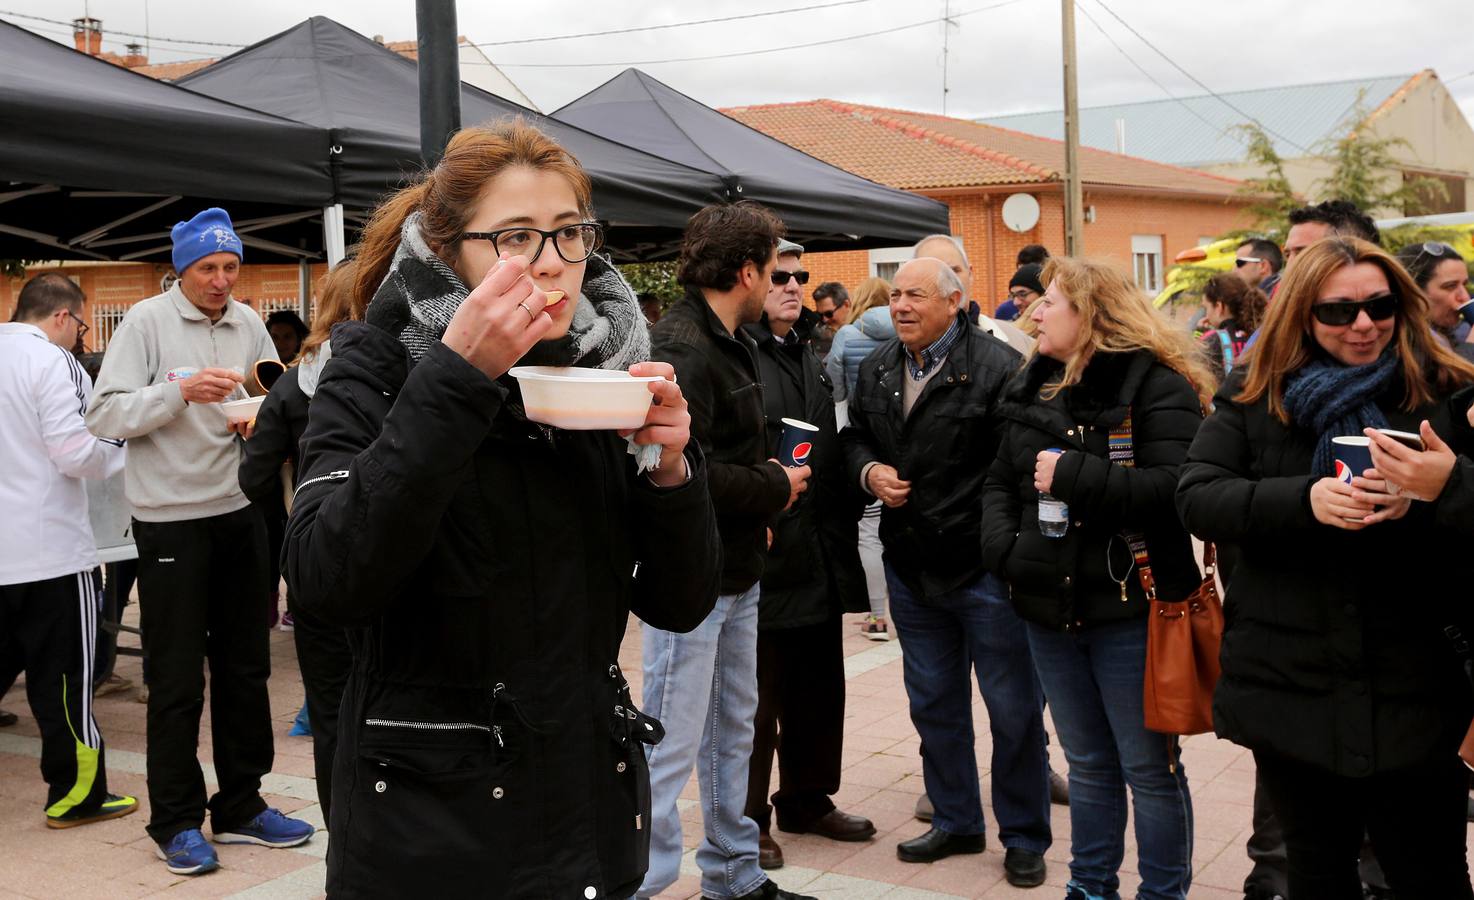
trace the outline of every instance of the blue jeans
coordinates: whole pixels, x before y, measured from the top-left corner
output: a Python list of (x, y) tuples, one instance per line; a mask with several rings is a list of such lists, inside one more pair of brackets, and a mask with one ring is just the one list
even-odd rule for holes
[(1043, 853), (1051, 844), (1047, 767), (1041, 695), (1022, 621), (1014, 613), (1001, 580), (986, 574), (974, 582), (937, 596), (922, 597), (913, 592), (887, 563), (885, 569), (893, 621), (903, 649), (903, 671), (911, 718), (921, 738), (924, 783), (935, 810), (932, 827), (954, 834), (981, 834), (985, 831), (976, 759), (969, 670), (973, 668), (988, 714), (992, 740), (992, 802), (1002, 845)]
[(1091, 627), (1072, 634), (1028, 625), (1028, 637), (1069, 768), (1072, 847), (1071, 876), (1088, 892), (1112, 900), (1119, 897), (1118, 871), (1124, 855), (1124, 834), (1127, 820), (1126, 787), (1131, 787), (1141, 882), (1138, 898), (1187, 898), (1192, 876), (1193, 813), (1185, 772), (1169, 745), (1169, 738), (1144, 728), (1143, 697), (1147, 626), (1145, 618)]
[(759, 888), (766, 879), (758, 864), (759, 826), (744, 814), (758, 696), (756, 658), (759, 585), (743, 593), (721, 596), (703, 623), (686, 635), (643, 626), (643, 711), (663, 722), (665, 739), (648, 750), (652, 799), (650, 863), (637, 897), (653, 897), (677, 880), (683, 849), (677, 800), (695, 766), (697, 770), (706, 835), (695, 856), (702, 873), (702, 894), (716, 898), (738, 897)]

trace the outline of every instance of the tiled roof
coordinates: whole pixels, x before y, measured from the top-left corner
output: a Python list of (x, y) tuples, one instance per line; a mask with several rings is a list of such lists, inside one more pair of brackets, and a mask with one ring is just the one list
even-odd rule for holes
[[(1184, 165), (1200, 165), (1243, 160), (1246, 144), (1234, 128), (1249, 121), (1229, 104), (1264, 124), (1277, 151), (1285, 158), (1303, 157), (1324, 139), (1339, 137), (1356, 124), (1351, 118), (1359, 99), (1374, 116), (1415, 84), (1435, 76), (1431, 69), (1415, 74), (1222, 93), (1222, 100), (1208, 95), (1085, 108), (1081, 110), (1081, 140), (1084, 145), (1113, 151), (1117, 145), (1117, 120), (1125, 122), (1125, 148), (1129, 153), (1163, 162)], [(1057, 111), (986, 117), (978, 121), (1055, 139), (1063, 135), (1062, 113)]]
[(151, 64), (133, 67), (133, 70), (157, 79), (165, 81), (175, 81), (216, 62), (218, 57)]
[[(820, 99), (804, 102), (723, 109), (724, 113), (827, 162), (888, 185), (912, 190), (937, 188), (1038, 183), (1063, 180), (1064, 144), (1058, 141), (951, 117)], [(1084, 183), (1223, 196), (1236, 193), (1240, 181), (1127, 156), (1082, 147), (1081, 168)]]

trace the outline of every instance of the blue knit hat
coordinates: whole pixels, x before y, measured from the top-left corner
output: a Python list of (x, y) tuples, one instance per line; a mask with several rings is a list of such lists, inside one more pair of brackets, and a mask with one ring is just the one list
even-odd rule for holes
[(236, 235), (228, 213), (221, 208), (213, 207), (200, 212), (188, 221), (176, 223), (171, 232), (173, 244), (172, 257), (175, 273), (182, 275), (189, 266), (208, 255), (219, 252), (232, 253), (243, 260), (243, 247), (240, 238)]

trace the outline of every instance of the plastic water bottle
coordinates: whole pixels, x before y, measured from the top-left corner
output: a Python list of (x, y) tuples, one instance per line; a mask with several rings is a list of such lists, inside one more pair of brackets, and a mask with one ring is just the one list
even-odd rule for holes
[[(1060, 538), (1066, 534), (1069, 523), (1069, 514), (1068, 505), (1063, 501), (1041, 490), (1038, 494), (1038, 522), (1041, 535), (1052, 538)], [(1058, 454), (1064, 452), (1058, 448), (1050, 448), (1048, 452)]]

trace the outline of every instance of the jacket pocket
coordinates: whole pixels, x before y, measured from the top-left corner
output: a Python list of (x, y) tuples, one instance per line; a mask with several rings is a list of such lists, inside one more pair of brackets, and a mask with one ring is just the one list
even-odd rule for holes
[(635, 877), (642, 877), (648, 868), (650, 840), (651, 790), (646, 750), (663, 740), (664, 730), (659, 721), (637, 710), (630, 701), (628, 686), (624, 684), (619, 689), (607, 720), (615, 777), (609, 821), (600, 836), (604, 859), (634, 866)]
[[(499, 752), (492, 726), (471, 722), (368, 717), (363, 721), (342, 845), (344, 878), (366, 894), (388, 896), (461, 889), (473, 884), (484, 896), (507, 896), (511, 891), (510, 877), (521, 854), (519, 836), (528, 832), (531, 782), (514, 771), (514, 761)], [(413, 867), (402, 864), (407, 857), (414, 860)]]

